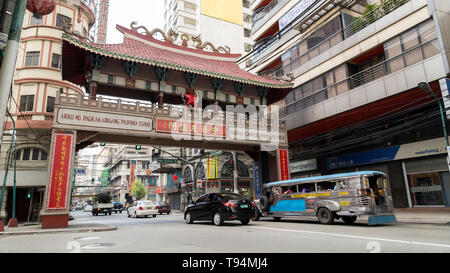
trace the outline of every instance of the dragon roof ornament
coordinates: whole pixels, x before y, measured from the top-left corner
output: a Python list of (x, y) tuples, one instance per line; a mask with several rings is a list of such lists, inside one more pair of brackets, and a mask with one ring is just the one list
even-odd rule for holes
[(155, 34), (159, 33), (163, 38), (166, 42), (170, 42), (176, 44), (177, 39), (180, 37), (182, 46), (188, 46), (188, 41), (192, 41), (191, 45), (195, 48), (200, 49), (207, 51), (209, 49), (213, 51), (213, 52), (217, 52), (225, 54), (230, 54), (231, 49), (227, 45), (223, 46), (215, 47), (210, 41), (203, 42), (200, 37), (200, 33), (198, 36), (191, 36), (185, 33), (181, 33), (179, 34), (175, 32), (171, 27), (167, 33), (167, 34), (159, 28), (156, 28), (150, 31), (144, 26), (138, 26), (138, 22), (134, 21), (130, 24), (131, 29), (137, 32), (142, 29), (145, 33), (145, 35), (151, 36), (153, 39)]

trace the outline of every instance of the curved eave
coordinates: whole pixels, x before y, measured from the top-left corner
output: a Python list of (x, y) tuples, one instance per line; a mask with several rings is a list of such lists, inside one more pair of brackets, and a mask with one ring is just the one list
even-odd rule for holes
[(121, 60), (126, 61), (131, 61), (143, 64), (149, 65), (176, 70), (183, 72), (189, 72), (194, 73), (205, 76), (219, 78), (232, 81), (244, 83), (252, 85), (261, 86), (270, 88), (281, 89), (292, 88), (294, 83), (276, 84), (268, 83), (247, 79), (240, 78), (220, 73), (213, 72), (204, 70), (196, 69), (190, 67), (163, 62), (145, 58), (128, 55), (97, 48), (93, 46), (83, 42), (72, 36), (65, 33), (62, 34), (62, 39), (74, 45), (87, 51), (101, 55), (107, 57)]

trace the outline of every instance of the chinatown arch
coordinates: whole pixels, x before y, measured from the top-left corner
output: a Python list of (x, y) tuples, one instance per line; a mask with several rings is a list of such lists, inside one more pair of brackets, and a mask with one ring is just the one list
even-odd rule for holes
[(78, 34), (67, 31), (62, 35), (62, 79), (84, 87), (88, 95), (58, 93), (55, 102), (55, 116), (53, 126), (48, 179), (42, 211), (42, 228), (59, 228), (68, 226), (70, 195), (72, 188), (71, 178), (73, 173), (75, 153), (95, 142), (195, 148), (228, 151), (242, 151), (251, 157), (260, 169), (258, 186), (269, 181), (289, 179), (287, 134), (283, 122), (278, 121), (278, 111), (267, 111), (273, 103), (281, 100), (292, 88), (292, 84), (255, 75), (241, 69), (236, 62), (240, 54), (231, 54), (228, 47), (216, 47), (208, 42), (202, 42), (200, 38), (177, 34), (171, 30), (167, 35), (159, 30), (150, 31), (133, 23), (128, 27), (116, 26), (124, 37), (123, 44), (94, 44)]

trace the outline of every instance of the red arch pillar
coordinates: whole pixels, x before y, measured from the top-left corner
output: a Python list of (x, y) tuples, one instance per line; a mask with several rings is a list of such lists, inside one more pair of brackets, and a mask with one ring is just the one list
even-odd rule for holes
[(70, 203), (72, 187), (72, 183), (75, 155), (76, 135), (76, 131), (72, 130), (52, 130), (52, 137), (48, 170), (48, 180), (44, 197), (43, 206), (40, 213), (42, 217), (42, 229), (57, 228), (64, 228), (68, 227), (70, 208)]

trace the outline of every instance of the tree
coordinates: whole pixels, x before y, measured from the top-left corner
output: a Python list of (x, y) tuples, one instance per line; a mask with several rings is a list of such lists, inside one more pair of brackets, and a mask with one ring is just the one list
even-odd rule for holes
[(132, 196), (136, 198), (136, 200), (141, 200), (147, 194), (144, 185), (140, 179), (139, 179), (135, 181), (132, 186)]

